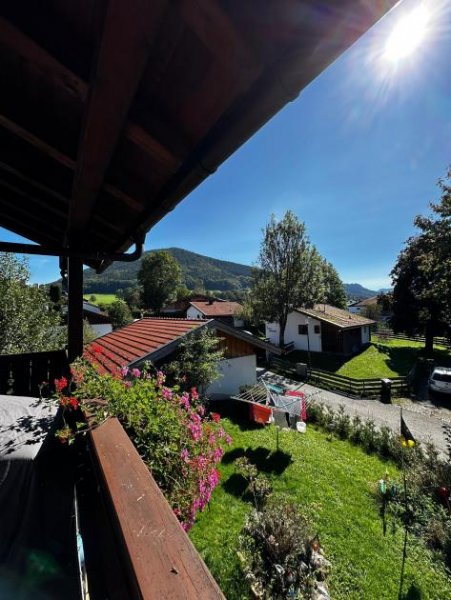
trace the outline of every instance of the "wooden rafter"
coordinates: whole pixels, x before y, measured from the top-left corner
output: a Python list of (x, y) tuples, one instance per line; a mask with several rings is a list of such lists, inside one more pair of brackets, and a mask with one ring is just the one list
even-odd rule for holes
[(120, 0), (111, 0), (107, 13), (97, 63), (91, 85), (85, 113), (75, 175), (69, 219), (69, 236), (82, 232), (92, 213), (98, 193), (103, 185), (105, 176), (120, 135), (124, 128), (129, 110), (146, 65), (151, 46), (166, 4), (164, 0), (149, 2), (145, 0), (131, 0), (126, 3)]
[[(76, 161), (56, 149), (25, 129), (4, 116), (0, 114), (0, 126), (9, 131), (21, 139), (27, 142), (44, 154), (66, 167), (74, 171), (76, 167)], [(139, 212), (143, 206), (134, 198), (110, 184), (105, 184), (103, 187), (104, 191), (118, 198), (134, 211)]]

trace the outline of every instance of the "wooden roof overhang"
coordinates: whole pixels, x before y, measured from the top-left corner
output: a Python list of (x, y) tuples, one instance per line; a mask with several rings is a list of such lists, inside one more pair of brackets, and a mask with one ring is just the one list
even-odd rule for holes
[(86, 263), (100, 270), (108, 266), (110, 253), (124, 252), (209, 175), (242, 144), (395, 4), (396, 0), (190, 0), (17, 0), (3, 3), (0, 12), (0, 66), (2, 89), (0, 96), (0, 225), (58, 254), (65, 249), (82, 254)]

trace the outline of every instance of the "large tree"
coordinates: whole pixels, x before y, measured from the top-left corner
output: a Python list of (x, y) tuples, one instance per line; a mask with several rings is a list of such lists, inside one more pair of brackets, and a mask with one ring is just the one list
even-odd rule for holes
[(438, 182), (441, 193), (441, 198), (438, 204), (431, 204), (432, 213), (429, 217), (417, 216), (414, 222), (420, 233), (408, 239), (391, 273), (393, 288), (391, 307), (393, 314), (391, 324), (394, 330), (410, 334), (421, 334), (425, 336), (425, 349), (427, 353), (433, 352), (433, 335), (442, 335), (447, 332), (451, 318), (451, 188), (450, 183), (451, 171), (447, 171), (447, 178)]
[(307, 237), (305, 225), (289, 210), (279, 222), (273, 215), (264, 230), (258, 262), (258, 269), (255, 269), (252, 290), (252, 296), (256, 314), (261, 318), (267, 321), (277, 322), (279, 326), (279, 344), (282, 348), (285, 344), (284, 337), (288, 314), (299, 306), (310, 307), (316, 302), (324, 299), (324, 292), (322, 272), (322, 259)]
[(30, 274), (27, 261), (12, 254), (0, 253), (0, 354), (36, 352), (56, 349), (64, 347), (65, 339), (65, 332), (60, 323), (60, 315), (51, 308), (51, 302), (47, 293), (35, 286), (29, 285)]
[(181, 269), (177, 261), (167, 251), (157, 251), (145, 255), (138, 273), (138, 280), (143, 289), (143, 301), (145, 306), (152, 309), (157, 313), (161, 310), (165, 303), (173, 300), (177, 289), (181, 283)]

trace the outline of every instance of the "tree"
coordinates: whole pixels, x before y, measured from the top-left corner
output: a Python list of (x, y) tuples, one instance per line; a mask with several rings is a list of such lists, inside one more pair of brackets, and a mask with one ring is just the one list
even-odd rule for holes
[(425, 336), (425, 351), (430, 354), (433, 350), (433, 336), (445, 334), (451, 319), (451, 188), (450, 184), (451, 172), (449, 169), (446, 180), (439, 180), (438, 185), (441, 191), (441, 198), (438, 204), (430, 204), (433, 214), (427, 217), (417, 216), (414, 221), (415, 226), (420, 230), (419, 234), (408, 239), (391, 273), (393, 288), (391, 299), (391, 308), (394, 314), (389, 322), (396, 332), (403, 332), (409, 335), (421, 334)]
[(336, 307), (345, 309), (347, 306), (347, 295), (343, 284), (336, 270), (331, 263), (326, 260), (323, 260), (322, 268), (324, 291), (324, 302)]
[(122, 300), (117, 300), (110, 304), (107, 309), (108, 314), (111, 318), (113, 327), (115, 329), (126, 325), (132, 321), (133, 319), (129, 306)]
[(29, 285), (30, 274), (27, 260), (8, 253), (0, 253), (0, 353), (5, 354), (36, 352), (64, 348), (66, 337), (65, 329), (60, 326), (60, 315), (55, 311), (51, 309), (51, 303), (47, 294), (37, 287)]
[(158, 251), (152, 253), (146, 254), (142, 260), (141, 266), (138, 275), (138, 280), (143, 289), (143, 297), (144, 305), (152, 309), (158, 313), (165, 304), (173, 299), (177, 288), (181, 282), (181, 269), (178, 263), (168, 252), (162, 251)]
[(62, 299), (62, 287), (58, 284), (51, 284), (49, 288), (49, 297), (52, 304), (52, 308), (57, 312), (61, 313)]
[(258, 269), (254, 270), (253, 278), (252, 295), (255, 311), (259, 318), (279, 323), (279, 347), (284, 347), (284, 337), (288, 314), (299, 306), (310, 307), (316, 302), (323, 299), (324, 295), (322, 272), (322, 260), (318, 253), (307, 237), (305, 227), (292, 212), (288, 211), (281, 221), (277, 222), (274, 215), (263, 231), (264, 235), (260, 251)]
[(220, 348), (221, 340), (211, 330), (204, 328), (199, 332), (194, 332), (187, 335), (180, 345), (178, 353), (177, 360), (171, 362), (167, 367), (167, 373), (177, 381), (184, 389), (189, 390), (194, 386), (202, 396), (210, 384), (219, 377), (219, 362), (224, 358), (224, 351)]
[(131, 310), (135, 310), (140, 307), (142, 298), (142, 292), (141, 287), (135, 286), (133, 287), (128, 287), (123, 290), (123, 300), (127, 303)]

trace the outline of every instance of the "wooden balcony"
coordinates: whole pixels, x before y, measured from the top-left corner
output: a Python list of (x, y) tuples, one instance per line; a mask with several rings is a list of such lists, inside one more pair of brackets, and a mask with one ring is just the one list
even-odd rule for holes
[[(79, 437), (73, 450), (57, 443), (52, 432), (47, 433), (52, 449), (47, 451), (40, 461), (31, 460), (29, 468), (38, 472), (43, 484), (39, 487), (52, 490), (39, 517), (43, 524), (42, 537), (43, 541), (48, 532), (44, 524), (52, 522), (58, 503), (64, 498), (66, 509), (63, 525), (67, 532), (65, 553), (74, 557), (67, 564), (66, 580), (77, 587), (75, 536), (73, 530), (73, 491), (75, 486), (90, 599), (105, 598), (121, 600), (150, 599), (218, 600), (224, 597), (209, 571), (179, 523), (167, 501), (118, 420), (111, 418), (84, 437)], [(69, 368), (65, 352), (42, 353), (0, 356), (0, 394), (38, 397), (40, 384), (68, 374)], [(31, 487), (22, 494), (33, 500), (33, 491)], [(8, 455), (0, 455), (0, 460), (8, 460)], [(33, 417), (26, 413), (27, 423)]]
[(40, 387), (43, 382), (47, 382), (50, 385), (44, 390), (47, 394), (49, 390), (53, 391), (54, 385), (54, 379), (69, 375), (69, 367), (66, 352), (62, 350), (54, 351), (21, 354), (5, 355), (0, 355), (0, 394), (35, 397), (40, 397)]

